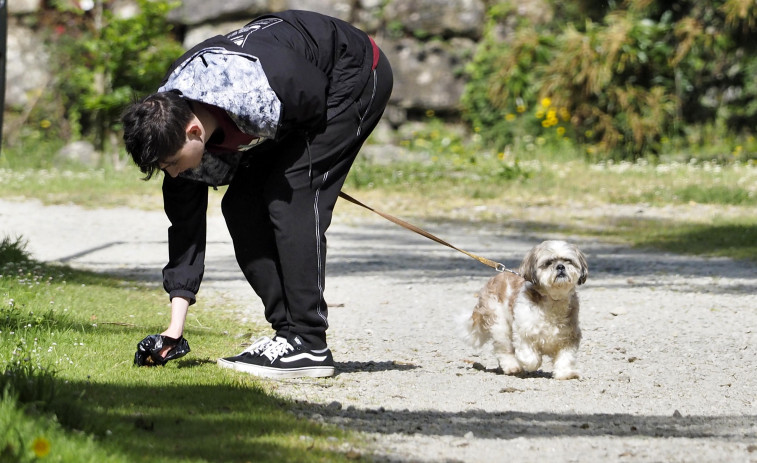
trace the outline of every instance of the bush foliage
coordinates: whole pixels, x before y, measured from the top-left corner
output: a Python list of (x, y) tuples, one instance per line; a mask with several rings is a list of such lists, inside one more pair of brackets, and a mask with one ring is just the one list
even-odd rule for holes
[(119, 129), (120, 114), (124, 107), (136, 97), (155, 90), (171, 62), (183, 53), (182, 45), (172, 37), (172, 26), (166, 22), (166, 13), (178, 4), (162, 0), (137, 0), (138, 12), (132, 17), (119, 17), (112, 9), (116, 2), (109, 0), (97, 1), (93, 9), (84, 11), (65, 0), (58, 0), (55, 4), (58, 12), (48, 19), (53, 58), (58, 72), (54, 83), (55, 97), (64, 109), (64, 117), (70, 123), (70, 137), (92, 139), (100, 151)]
[[(492, 0), (489, 7), (485, 34), (467, 68), (468, 84), (462, 101), (463, 115), (488, 148), (500, 153), (535, 151), (547, 146), (558, 149), (579, 147), (591, 159), (630, 159), (683, 152), (688, 155), (744, 161), (756, 159), (757, 87), (757, 3), (751, 0), (579, 0), (572, 2), (541, 0), (553, 19), (539, 22), (519, 13), (519, 6), (511, 0)], [(34, 146), (58, 140), (85, 139), (93, 141), (98, 151), (119, 151), (119, 116), (126, 103), (156, 88), (171, 62), (184, 51), (165, 15), (177, 4), (169, 0), (137, 0), (138, 14), (127, 18), (115, 14), (116, 0), (96, 0), (92, 9), (84, 12), (74, 0), (51, 0), (56, 9), (40, 16), (40, 28), (49, 32), (50, 53), (58, 70), (49, 96), (26, 116), (29, 127), (35, 127)]]
[[(628, 0), (624, 2), (604, 2), (585, 0), (567, 7), (553, 0), (554, 20), (543, 24), (536, 24), (517, 15), (510, 2), (497, 4), (490, 9), (486, 35), (468, 69), (470, 79), (463, 101), (467, 120), (500, 149), (517, 144), (525, 134), (555, 140), (567, 139), (585, 148), (592, 158), (635, 158), (681, 150), (696, 151), (713, 141), (712, 134), (730, 144), (730, 155), (750, 159), (757, 150), (753, 135), (757, 114), (757, 85), (753, 79), (757, 68), (757, 3), (745, 0), (667, 1), (657, 0)], [(501, 34), (501, 29), (514, 23), (514, 33)]]

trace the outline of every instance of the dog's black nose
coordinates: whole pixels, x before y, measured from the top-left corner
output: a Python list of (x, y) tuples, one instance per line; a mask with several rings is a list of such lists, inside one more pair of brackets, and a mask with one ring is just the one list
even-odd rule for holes
[(564, 271), (565, 269), (565, 268), (564, 264), (558, 264), (556, 268), (556, 269), (560, 271)]

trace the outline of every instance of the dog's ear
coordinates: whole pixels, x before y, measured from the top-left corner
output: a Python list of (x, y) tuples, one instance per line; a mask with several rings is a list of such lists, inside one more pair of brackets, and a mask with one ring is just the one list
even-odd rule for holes
[(538, 252), (537, 249), (541, 246), (538, 246), (533, 248), (527, 253), (522, 262), (519, 268), (519, 272), (525, 280), (535, 284), (537, 283), (537, 262), (536, 264)]
[(589, 273), (588, 264), (586, 259), (584, 255), (578, 248), (574, 246), (575, 251), (580, 265), (580, 270), (581, 272), (578, 281), (578, 285), (584, 284), (587, 278)]

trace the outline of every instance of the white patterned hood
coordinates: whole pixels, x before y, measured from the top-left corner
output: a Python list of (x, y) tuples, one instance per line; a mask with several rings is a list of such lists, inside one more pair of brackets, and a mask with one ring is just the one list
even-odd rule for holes
[[(159, 92), (178, 90), (185, 98), (213, 105), (225, 110), (242, 132), (264, 139), (276, 138), (282, 113), (282, 103), (272, 89), (259, 61), (255, 56), (230, 50), (220, 47), (211, 47), (199, 50), (174, 69), (160, 88)], [(242, 153), (233, 153), (218, 155), (205, 152), (201, 165), (190, 171), (183, 172), (181, 176), (204, 182), (214, 186), (226, 184), (230, 181)]]

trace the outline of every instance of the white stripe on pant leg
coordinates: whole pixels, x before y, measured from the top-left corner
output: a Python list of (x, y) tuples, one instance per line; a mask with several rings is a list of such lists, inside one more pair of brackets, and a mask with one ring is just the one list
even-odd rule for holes
[[(376, 69), (373, 69), (373, 87), (371, 97), (364, 113), (360, 116), (356, 136), (359, 137), (361, 133), (362, 125), (364, 119), (367, 115), (370, 110), (376, 94), (377, 86), (377, 74)], [(358, 100), (359, 103), (359, 97)]]
[[(318, 207), (321, 188), (320, 185), (316, 191), (314, 202), (315, 228), (315, 233), (317, 256), (317, 271), (319, 295), (319, 299), (317, 305), (317, 312), (326, 324), (328, 327), (328, 322), (327, 317), (323, 315), (322, 311), (321, 302), (323, 298), (324, 289), (322, 284), (323, 278), (322, 279), (323, 272), (321, 255), (322, 255), (321, 245), (320, 218), (319, 209)], [(325, 184), (329, 173), (327, 170), (323, 177), (321, 185)]]

